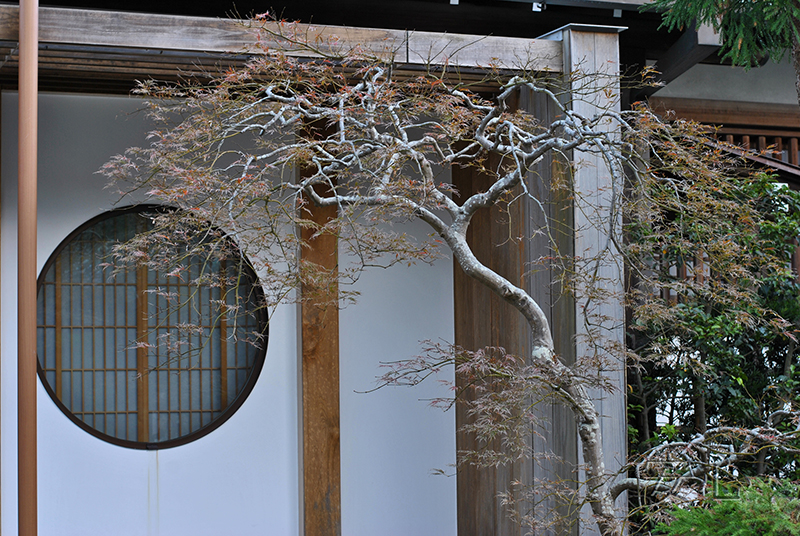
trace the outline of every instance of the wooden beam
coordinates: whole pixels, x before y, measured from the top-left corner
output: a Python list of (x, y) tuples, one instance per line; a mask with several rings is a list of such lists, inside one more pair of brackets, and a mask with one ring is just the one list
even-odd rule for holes
[[(335, 283), (323, 289), (303, 287), (301, 309), (302, 368), (302, 409), (303, 523), (305, 536), (341, 536), (340, 420), (339, 397), (339, 315), (337, 303), (338, 287)], [(337, 236), (324, 234), (313, 238), (314, 229), (301, 228), (301, 238), (309, 245), (301, 249), (302, 261), (313, 263), (332, 272), (338, 270)], [(336, 207), (317, 207), (309, 205), (306, 218), (321, 226), (336, 217)]]
[(494, 65), (500, 68), (513, 70), (520, 69), (544, 72), (546, 71), (561, 72), (562, 68), (561, 48), (555, 43), (548, 40), (487, 36), (450, 34), (427, 32), (409, 32), (407, 52), (404, 62), (413, 65), (422, 65), (426, 64), (484, 68)]
[[(650, 105), (656, 113), (665, 114), (673, 111), (675, 117), (692, 120), (708, 124), (729, 126), (738, 125), (744, 125), (748, 127), (779, 128), (785, 128), (797, 131), (800, 126), (800, 108), (795, 104), (776, 104), (730, 101), (722, 101), (665, 97), (655, 97), (649, 98)], [(769, 135), (774, 131), (764, 134)]]
[(792, 130), (755, 128), (733, 127), (716, 127), (715, 130), (717, 134), (721, 135), (727, 142), (729, 135), (731, 139), (730, 143), (732, 143), (735, 136), (747, 135), (750, 136), (769, 136), (787, 139), (793, 137), (800, 137), (800, 129)]
[[(213, 19), (209, 18), (61, 8), (40, 8), (41, 42), (48, 43), (223, 53), (255, 53), (261, 51), (256, 45), (256, 38), (248, 21)], [(561, 48), (555, 43), (545, 40), (378, 29), (373, 28), (331, 27), (300, 24), (295, 29), (323, 48), (340, 48), (357, 45), (379, 56), (394, 55), (397, 61), (411, 65), (429, 64), (481, 68), (492, 65), (507, 69), (526, 68), (538, 71), (561, 71)], [(19, 13), (17, 5), (0, 6), (0, 41), (17, 41)], [(263, 43), (273, 49), (291, 48), (285, 40), (274, 38)], [(276, 33), (281, 32), (278, 23), (269, 23), (269, 27)], [(296, 56), (312, 56), (308, 51), (294, 50)]]

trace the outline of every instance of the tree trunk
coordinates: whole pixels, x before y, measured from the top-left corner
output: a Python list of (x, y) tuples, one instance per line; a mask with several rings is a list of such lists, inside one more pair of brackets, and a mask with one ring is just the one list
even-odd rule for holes
[[(800, 104), (800, 40), (798, 40), (797, 32), (792, 32), (792, 62), (796, 77), (795, 82), (795, 86), (798, 100), (798, 104)], [(795, 21), (795, 27), (800, 26), (800, 21)]]
[(706, 432), (707, 428), (707, 421), (705, 407), (705, 397), (702, 391), (701, 382), (699, 378), (695, 378), (693, 382), (693, 395), (694, 417), (694, 424), (695, 432), (702, 434)]
[(649, 425), (649, 414), (650, 410), (648, 402), (648, 397), (643, 385), (641, 374), (635, 367), (630, 367), (628, 371), (628, 376), (630, 379), (630, 385), (636, 390), (630, 395), (637, 399), (641, 408), (633, 412), (640, 435), (637, 439), (638, 443), (641, 445), (648, 441), (651, 436)]

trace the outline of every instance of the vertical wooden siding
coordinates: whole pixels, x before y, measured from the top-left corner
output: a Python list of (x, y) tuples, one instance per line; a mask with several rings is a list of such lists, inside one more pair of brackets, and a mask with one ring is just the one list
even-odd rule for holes
[[(454, 275), (455, 343), (467, 349), (476, 350), (487, 346), (504, 347), (509, 354), (526, 355), (528, 346), (525, 339), (527, 331), (524, 320), (518, 312), (484, 287), (470, 278), (456, 265)], [(457, 482), (458, 536), (506, 535), (521, 534), (504, 512), (497, 494), (510, 489), (512, 481), (530, 481), (524, 464), (513, 464), (494, 468), (479, 468), (465, 465), (459, 468)], [(521, 207), (513, 205), (511, 217), (512, 225), (508, 225), (509, 215), (495, 208), (477, 213), (468, 231), (468, 240), (478, 259), (516, 284), (521, 284), (522, 270), (520, 261), (525, 253), (523, 241), (507, 240), (509, 236), (521, 237)], [(488, 189), (489, 179), (474, 169), (454, 167), (452, 171), (454, 186), (465, 196)], [(458, 431), (456, 441), (457, 451), (476, 450), (481, 448), (472, 435)], [(465, 406), (459, 403), (456, 410), (456, 426), (459, 430), (469, 419)], [(465, 388), (463, 378), (456, 378), (458, 389)], [(465, 399), (473, 399), (474, 393), (469, 389), (464, 393)], [(490, 446), (499, 450), (499, 443)]]
[[(591, 306), (593, 328), (604, 338), (599, 349), (588, 343), (587, 323), (580, 316), (576, 322), (575, 352), (578, 358), (594, 356), (603, 363), (596, 373), (615, 389), (611, 392), (600, 389), (590, 389), (596, 407), (601, 416), (602, 442), (606, 474), (613, 476), (620, 470), (627, 457), (626, 385), (624, 356), (621, 351), (624, 346), (624, 313), (620, 299), (623, 292), (621, 266), (605, 248), (609, 247), (607, 233), (615, 219), (613, 227), (618, 230), (622, 220), (618, 214), (612, 212), (614, 189), (612, 178), (600, 155), (576, 151), (572, 161), (578, 162), (573, 171), (575, 197), (574, 224), (574, 250), (576, 256), (588, 260), (602, 255), (600, 262), (584, 263), (583, 270), (591, 269), (597, 283), (610, 298), (590, 301), (582, 289), (578, 289), (574, 311), (584, 311)], [(598, 31), (584, 27), (564, 30), (564, 72), (587, 74), (589, 78), (577, 79), (574, 90), (595, 91), (571, 102), (572, 109), (586, 117), (591, 117), (606, 109), (619, 112), (619, 85), (613, 78), (595, 75), (602, 72), (615, 77), (619, 71), (618, 34), (605, 28)], [(583, 509), (581, 532), (587, 536), (599, 533), (586, 504)], [(617, 501), (618, 508), (623, 511), (626, 507), (624, 494)], [(616, 128), (609, 119), (608, 128)]]
[[(552, 253), (547, 232), (542, 233), (547, 220), (571, 218), (571, 213), (553, 204), (550, 193), (551, 172), (563, 172), (563, 166), (549, 158), (539, 163), (528, 179), (528, 188), (543, 204), (525, 200), (513, 204), (507, 213), (495, 207), (477, 213), (468, 231), (468, 240), (478, 259), (514, 283), (528, 290), (548, 314), (556, 339), (557, 351), (571, 353), (574, 326), (572, 307), (564, 306), (567, 300), (558, 298), (558, 289), (553, 286), (553, 274), (549, 265), (541, 259)], [(575, 426), (573, 417), (560, 405), (545, 402), (536, 406), (543, 425), (530, 436), (536, 452), (555, 452), (567, 462), (561, 463), (551, 459), (516, 463), (494, 468), (460, 467), (458, 473), (457, 490), (458, 536), (500, 536), (525, 534), (525, 530), (512, 522), (497, 495), (509, 490), (513, 481), (534, 486), (536, 480), (573, 481), (572, 472), (576, 458)], [(502, 347), (510, 354), (529, 356), (531, 345), (529, 328), (520, 313), (481, 285), (470, 279), (456, 264), (454, 271), (455, 343), (467, 349), (475, 350), (489, 346)], [(453, 167), (452, 172), (453, 182), (462, 198), (488, 188), (490, 179), (475, 168)], [(519, 106), (543, 118), (551, 117), (554, 112), (543, 98), (524, 91), (519, 100)], [(472, 436), (457, 431), (457, 449), (461, 451), (481, 448)], [(456, 410), (457, 429), (469, 421), (465, 406), (459, 405)], [(546, 501), (537, 512), (541, 516), (546, 510), (557, 507), (553, 501)], [(571, 229), (569, 220), (550, 228), (557, 233), (564, 233), (564, 225)], [(567, 247), (571, 246), (571, 233), (564, 234)], [(571, 529), (561, 526), (558, 534), (569, 534)], [(462, 378), (456, 378), (457, 386), (464, 387)], [(468, 399), (475, 394), (467, 390), (464, 395)], [(495, 157), (490, 164), (494, 168), (498, 163)]]
[[(574, 253), (574, 217), (571, 196), (564, 190), (553, 191), (552, 183), (560, 181), (567, 187), (571, 182), (569, 164), (562, 159), (548, 154), (529, 176), (528, 190), (542, 202), (542, 206), (532, 202), (527, 202), (526, 232), (528, 249), (527, 258), (529, 274), (527, 291), (543, 306), (550, 322), (556, 353), (567, 363), (574, 363), (575, 305), (571, 295), (563, 292), (559, 284), (560, 272), (545, 259), (552, 254), (570, 258)], [(534, 485), (543, 482), (554, 483), (575, 490), (575, 472), (577, 461), (577, 433), (574, 416), (564, 405), (548, 400), (536, 406), (536, 417), (542, 422), (533, 435), (534, 452), (542, 457), (533, 466)], [(577, 535), (576, 512), (566, 503), (559, 503), (551, 496), (542, 500), (536, 509), (539, 517), (554, 521), (554, 515), (562, 519), (550, 529), (537, 532), (539, 536), (548, 535), (566, 536)], [(520, 107), (546, 122), (552, 121), (558, 113), (549, 100), (525, 90), (521, 93)], [(550, 452), (556, 457), (545, 457)]]

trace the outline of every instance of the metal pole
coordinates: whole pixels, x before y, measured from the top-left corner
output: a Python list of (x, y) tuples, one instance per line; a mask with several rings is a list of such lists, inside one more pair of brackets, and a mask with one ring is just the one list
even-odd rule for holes
[(36, 318), (37, 232), (37, 163), (38, 81), (38, 0), (20, 0), (19, 119), (19, 152), (18, 205), (18, 494), (19, 536), (37, 536), (37, 485), (36, 384), (37, 322)]

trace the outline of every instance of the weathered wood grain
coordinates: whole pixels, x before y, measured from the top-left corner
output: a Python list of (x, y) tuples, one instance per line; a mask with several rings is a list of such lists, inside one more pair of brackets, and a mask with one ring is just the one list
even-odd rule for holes
[[(549, 258), (555, 256), (571, 257), (572, 253), (574, 227), (572, 222), (571, 197), (563, 190), (554, 191), (553, 184), (559, 181), (563, 184), (569, 184), (568, 165), (561, 159), (548, 155), (528, 175), (528, 190), (539, 202), (529, 201), (526, 205), (526, 226), (527, 248), (525, 261), (528, 273), (526, 290), (542, 306), (550, 323), (556, 352), (566, 363), (574, 363), (574, 342), (575, 326), (574, 303), (569, 293), (564, 293), (559, 282), (560, 274)], [(577, 435), (573, 416), (567, 408), (550, 398), (539, 403), (535, 406), (535, 415), (539, 422), (532, 439), (537, 459), (532, 467), (535, 486), (548, 481), (574, 489), (575, 469), (577, 462)], [(553, 523), (557, 515), (562, 521), (555, 524), (552, 530), (540, 530), (539, 536), (567, 536), (577, 534), (574, 512), (570, 511), (569, 505), (557, 502), (554, 496), (545, 496), (535, 510), (540, 519)], [(549, 99), (524, 89), (521, 94), (520, 107), (546, 124), (554, 119), (558, 111)]]
[[(341, 536), (341, 493), (339, 391), (339, 316), (336, 298), (338, 291), (336, 284), (323, 290), (303, 288), (304, 298), (301, 305), (303, 450), (302, 454), (303, 476), (303, 519), (305, 536)], [(337, 237), (325, 234), (312, 238), (313, 230), (303, 227), (300, 235), (310, 245), (302, 250), (303, 260), (314, 263), (332, 271), (337, 269), (338, 258)], [(322, 226), (336, 216), (336, 207), (309, 207), (306, 218)]]
[[(605, 469), (610, 476), (616, 474), (627, 459), (626, 383), (624, 353), (624, 312), (621, 300), (623, 290), (623, 274), (617, 258), (604, 257), (601, 263), (584, 263), (582, 269), (594, 269), (598, 283), (611, 298), (589, 302), (585, 292), (579, 289), (575, 304), (576, 324), (575, 352), (578, 359), (595, 356), (602, 364), (597, 374), (614, 387), (613, 393), (598, 389), (590, 390), (601, 417)], [(574, 167), (573, 180), (575, 193), (574, 208), (574, 250), (576, 258), (593, 259), (602, 253), (609, 243), (607, 234), (613, 220), (617, 230), (621, 223), (620, 214), (612, 212), (613, 179), (601, 158), (594, 154), (576, 151), (572, 159), (582, 164)], [(597, 93), (571, 102), (574, 110), (590, 118), (603, 109), (619, 110), (619, 86), (611, 79), (594, 77), (595, 73), (619, 74), (618, 34), (608, 32), (592, 32), (583, 28), (564, 31), (565, 63), (571, 72), (582, 72), (593, 77), (576, 82), (586, 92), (587, 83), (596, 87)], [(590, 320), (603, 338), (600, 350), (589, 345), (587, 325), (582, 316), (588, 308), (595, 316)], [(597, 531), (587, 507), (584, 511), (583, 533), (592, 535)], [(624, 497), (618, 500), (618, 507), (625, 508)]]
[(407, 54), (403, 62), (411, 64), (425, 64), (470, 67), (487, 67), (494, 66), (505, 69), (524, 69), (538, 71), (561, 71), (561, 47), (554, 41), (491, 36), (447, 34), (428, 32), (409, 32), (407, 39)]
[[(386, 58), (393, 57), (400, 63), (423, 65), (429, 64), (468, 67), (485, 67), (493, 65), (509, 69), (525, 67), (541, 71), (561, 71), (561, 50), (557, 43), (544, 40), (466, 35), (350, 27), (334, 27), (299, 24), (290, 29), (277, 23), (268, 23), (267, 27), (273, 35), (262, 35), (263, 44), (274, 49), (284, 49), (298, 56), (315, 56), (307, 50), (292, 46), (287, 40), (275, 36), (295, 32), (312, 43), (317, 43), (323, 52), (342, 50), (357, 45), (377, 56)], [(58, 8), (40, 8), (40, 42), (45, 43), (64, 43), (91, 46), (128, 47), (149, 49), (228, 53), (256, 53), (261, 50), (256, 43), (256, 36), (247, 21), (136, 13)], [(0, 40), (18, 41), (19, 6), (0, 6)]]
[[(571, 195), (563, 189), (558, 195), (551, 191), (555, 179), (569, 185), (569, 165), (560, 159), (548, 157), (538, 163), (527, 178), (527, 187), (533, 198), (521, 198), (506, 212), (496, 207), (476, 214), (468, 231), (468, 241), (479, 259), (491, 268), (528, 291), (544, 310), (551, 325), (557, 353), (569, 364), (575, 360), (575, 302), (568, 293), (562, 293), (558, 280), (559, 274), (550, 261), (552, 255), (571, 256), (574, 250), (574, 218)], [(538, 402), (534, 410), (538, 423), (530, 436), (536, 454), (535, 461), (488, 469), (461, 467), (458, 474), (458, 535), (518, 535), (522, 529), (509, 521), (497, 498), (498, 493), (508, 491), (512, 481), (542, 488), (541, 482), (558, 483), (574, 489), (577, 463), (577, 437), (574, 416), (562, 405), (549, 399)], [(528, 356), (531, 348), (530, 332), (526, 323), (518, 312), (480, 285), (470, 280), (456, 264), (454, 268), (456, 344), (473, 350), (490, 346), (499, 346), (516, 355)], [(577, 534), (576, 514), (569, 505), (558, 503), (554, 498), (545, 498), (535, 509), (536, 515), (551, 522), (558, 515), (563, 521), (549, 530), (537, 532), (543, 536)], [(462, 197), (488, 189), (490, 179), (474, 168), (454, 167), (452, 171), (453, 182)], [(557, 110), (547, 99), (524, 90), (519, 97), (519, 107), (546, 123), (555, 117)], [(457, 436), (457, 449), (472, 450), (482, 447), (469, 435), (459, 432)], [(470, 420), (463, 406), (456, 409), (457, 428)], [(465, 387), (464, 378), (457, 378), (457, 385)], [(495, 168), (499, 162), (489, 162), (489, 168)], [(467, 399), (474, 395), (466, 390)]]
[[(455, 343), (469, 350), (476, 350), (488, 347), (501, 347), (511, 354), (523, 356), (529, 354), (528, 329), (523, 317), (516, 310), (487, 289), (464, 274), (459, 265), (454, 265)], [(499, 493), (509, 491), (514, 481), (530, 483), (532, 474), (527, 460), (499, 467), (481, 468), (466, 465), (459, 468), (457, 482), (458, 535), (462, 536), (485, 535), (522, 535), (522, 529), (512, 522), (498, 497)], [(516, 202), (507, 213), (496, 207), (477, 212), (468, 230), (467, 240), (479, 260), (516, 284), (522, 284), (524, 272), (525, 241), (521, 240), (524, 224), (524, 209)], [(474, 168), (453, 167), (452, 181), (462, 197), (486, 190), (490, 184), (489, 178)], [(458, 431), (456, 444), (459, 451), (474, 451), (486, 447), (477, 442), (473, 435)], [(456, 429), (471, 421), (465, 406), (461, 404), (456, 407)], [(458, 389), (464, 389), (463, 400), (474, 400), (475, 394), (464, 377), (456, 377)], [(488, 166), (494, 169), (499, 163), (496, 157), (491, 157)], [(499, 440), (488, 446), (498, 450), (502, 449)]]

